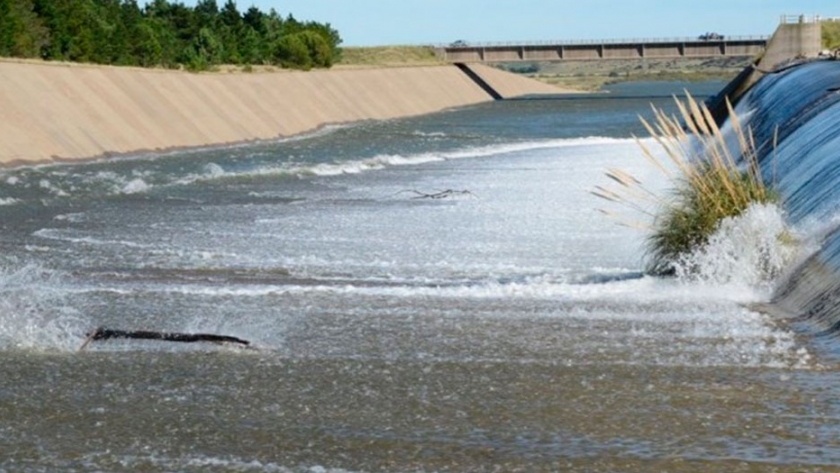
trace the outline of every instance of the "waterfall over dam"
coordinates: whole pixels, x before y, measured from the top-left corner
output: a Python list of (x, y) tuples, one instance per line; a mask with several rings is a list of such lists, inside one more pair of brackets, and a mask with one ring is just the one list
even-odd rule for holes
[(758, 161), (764, 180), (778, 192), (789, 223), (804, 232), (803, 239), (816, 249), (790, 272), (776, 289), (773, 304), (789, 316), (793, 316), (792, 322), (804, 331), (821, 336), (836, 337), (840, 332), (840, 164), (840, 60), (817, 60), (784, 69), (764, 77), (738, 101), (734, 110), (742, 122), (748, 125), (754, 137)]

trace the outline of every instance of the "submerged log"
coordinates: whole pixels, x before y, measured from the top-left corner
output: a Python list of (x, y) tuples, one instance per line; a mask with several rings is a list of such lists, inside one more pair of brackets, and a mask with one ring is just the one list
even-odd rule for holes
[(199, 342), (224, 343), (229, 343), (241, 345), (246, 347), (250, 346), (250, 342), (246, 340), (231, 336), (201, 333), (185, 333), (153, 331), (131, 331), (112, 329), (108, 329), (100, 327), (87, 334), (87, 338), (78, 351), (84, 350), (90, 342), (99, 340), (120, 339), (155, 340), (172, 342), (191, 343)]

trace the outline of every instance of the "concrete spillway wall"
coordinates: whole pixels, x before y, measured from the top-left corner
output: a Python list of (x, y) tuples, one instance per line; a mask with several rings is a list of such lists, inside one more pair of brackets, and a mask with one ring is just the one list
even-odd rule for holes
[[(0, 62), (0, 164), (41, 162), (56, 159), (80, 159), (150, 150), (205, 146), (268, 139), (310, 131), (326, 124), (413, 116), (493, 100), (486, 92), (454, 66), (232, 74), (194, 74), (176, 71), (41, 63)], [(478, 72), (505, 97), (558, 91), (547, 85), (490, 68), (478, 68)]]

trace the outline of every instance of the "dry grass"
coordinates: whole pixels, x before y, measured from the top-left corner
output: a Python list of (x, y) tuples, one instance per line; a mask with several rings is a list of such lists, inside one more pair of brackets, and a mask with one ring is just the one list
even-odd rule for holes
[(342, 56), (337, 66), (341, 67), (364, 66), (387, 66), (436, 65), (443, 64), (442, 60), (436, 56), (434, 51), (431, 47), (421, 46), (383, 46), (381, 47), (350, 47), (342, 48)]
[(726, 57), (724, 58), (690, 59), (601, 60), (585, 61), (573, 61), (535, 64), (537, 70), (526, 75), (541, 81), (562, 87), (585, 91), (599, 91), (606, 85), (623, 82), (656, 81), (676, 81), (695, 82), (715, 80), (728, 81), (732, 79), (751, 62), (749, 57)]
[[(654, 108), (655, 121), (641, 120), (662, 153), (654, 153), (642, 140), (637, 140), (646, 158), (675, 185), (672, 196), (662, 197), (648, 190), (634, 177), (620, 170), (609, 170), (606, 175), (619, 186), (616, 191), (597, 186), (594, 194), (607, 200), (620, 203), (635, 211), (647, 214), (652, 220), (652, 224), (646, 225), (626, 221), (619, 215), (611, 214), (624, 224), (647, 227), (651, 232), (648, 241), (648, 271), (657, 274), (670, 273), (680, 257), (704, 245), (723, 219), (740, 215), (750, 204), (776, 201), (776, 196), (763, 182), (756, 159), (754, 142), (750, 130), (742, 127), (729, 103), (730, 122), (739, 142), (740, 156), (733, 156), (720, 130), (705, 105), (688, 96), (685, 102), (677, 101), (681, 119)], [(652, 207), (658, 209), (653, 212), (647, 210)]]

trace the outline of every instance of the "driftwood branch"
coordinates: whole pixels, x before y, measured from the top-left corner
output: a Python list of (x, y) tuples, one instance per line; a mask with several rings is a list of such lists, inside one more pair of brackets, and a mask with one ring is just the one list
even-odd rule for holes
[(406, 192), (415, 194), (414, 199), (442, 199), (459, 195), (468, 195), (473, 196), (475, 195), (468, 190), (457, 190), (449, 189), (438, 192), (431, 193), (427, 193), (411, 189), (413, 190), (406, 190), (398, 192), (397, 194)]
[(231, 336), (201, 333), (186, 333), (151, 331), (131, 331), (111, 329), (99, 327), (88, 334), (79, 351), (84, 350), (92, 341), (116, 339), (155, 340), (172, 342), (191, 343), (200, 342), (223, 343), (230, 343), (245, 346), (250, 346), (250, 342), (246, 340)]

